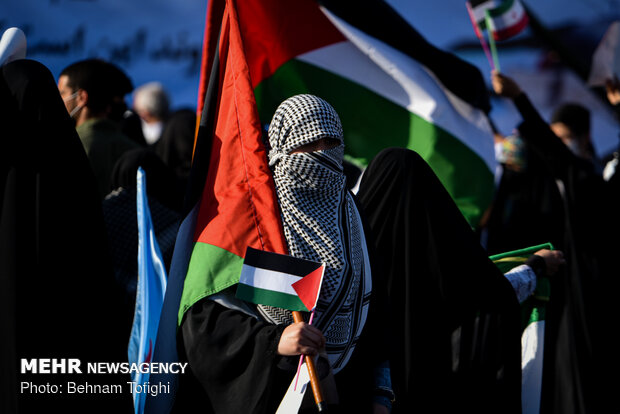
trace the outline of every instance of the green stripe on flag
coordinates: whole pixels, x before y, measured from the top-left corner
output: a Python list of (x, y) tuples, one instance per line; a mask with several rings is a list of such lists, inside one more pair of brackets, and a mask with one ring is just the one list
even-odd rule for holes
[(516, 0), (506, 0), (501, 3), (498, 8), (491, 8), (489, 9), (489, 13), (491, 17), (495, 17), (500, 16), (505, 13), (513, 7)]
[(531, 323), (539, 322), (545, 320), (546, 308), (547, 307), (542, 306), (541, 307), (537, 307), (532, 309), (529, 319), (529, 321), (525, 324), (528, 325)]
[(476, 226), (483, 212), (491, 202), (494, 190), (493, 175), (486, 163), (455, 136), (402, 107), (359, 84), (310, 64), (294, 59), (281, 66), (274, 74), (256, 87), (255, 94), (262, 123), (269, 123), (277, 107), (285, 98), (302, 93), (310, 93), (320, 96), (330, 102), (340, 116), (344, 130), (346, 149), (348, 155), (367, 163), (381, 150), (388, 147), (405, 147), (418, 152), (430, 165), (472, 226)]
[(276, 291), (258, 288), (239, 283), (237, 287), (237, 298), (253, 303), (257, 303), (265, 305), (273, 306), (294, 311), (309, 311), (297, 295), (292, 295)]
[(191, 257), (180, 303), (178, 317), (178, 323), (180, 327), (184, 313), (195, 303), (208, 296), (221, 291), (237, 283), (238, 283), (244, 259), (224, 249), (216, 246), (204, 243), (196, 242)]

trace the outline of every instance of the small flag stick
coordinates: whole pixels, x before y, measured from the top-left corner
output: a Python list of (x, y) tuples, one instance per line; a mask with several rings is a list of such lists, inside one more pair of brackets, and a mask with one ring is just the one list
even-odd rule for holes
[[(303, 362), (304, 355), (300, 355), (297, 371), (294, 388), (295, 391), (297, 386), (297, 385), (299, 377), (301, 366)], [(314, 317), (315, 311), (315, 309), (312, 309), (312, 310), (308, 324), (311, 325)]]
[(486, 25), (488, 30), (489, 36), (489, 43), (494, 64), (494, 70), (500, 73), (500, 67), (497, 52), (496, 46), (494, 38), (494, 32), (491, 25), (491, 18), (488, 10), (485, 10), (485, 15)]
[(495, 66), (491, 57), (490, 51), (482, 33), (479, 28), (475, 18), (471, 4), (468, 0), (466, 5), (469, 17), (474, 29), (474, 31), (479, 40), (492, 70), (494, 70)]
[[(305, 355), (305, 360), (308, 370), (312, 389), (316, 405), (317, 405), (318, 412), (327, 412), (327, 407), (323, 397), (318, 376), (315, 369), (314, 362), (311, 356)], [(301, 315), (298, 311), (292, 311), (294, 322), (303, 322), (303, 319)]]

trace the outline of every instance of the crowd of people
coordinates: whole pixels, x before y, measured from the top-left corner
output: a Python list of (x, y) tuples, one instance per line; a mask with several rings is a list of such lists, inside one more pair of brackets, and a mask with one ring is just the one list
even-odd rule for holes
[[(604, 373), (619, 367), (609, 332), (617, 320), (616, 219), (618, 173), (606, 177), (591, 145), (589, 111), (576, 103), (559, 107), (549, 124), (543, 120), (518, 84), (504, 73), (491, 73), (493, 92), (514, 102), (523, 119), (510, 136), (496, 135), (496, 150), (502, 169), (494, 200), (478, 229), (472, 229), (427, 163), (414, 151), (402, 148), (384, 149), (361, 172), (344, 162), (344, 132), (334, 107), (320, 97), (296, 94), (277, 108), (268, 130), (269, 160), (289, 254), (327, 264), (314, 324), (293, 321), (290, 311), (259, 305), (240, 305), (228, 294), (201, 299), (187, 311), (179, 329), (178, 345), (190, 368), (176, 403), (178, 411), (274, 413), (295, 374), (299, 354), (315, 355), (330, 412), (434, 412), (521, 413), (521, 303), (533, 294), (538, 279), (551, 276), (553, 289), (547, 317), (542, 413), (611, 413), (620, 410), (612, 392), (617, 383)], [(101, 361), (124, 361), (136, 296), (137, 267), (136, 170), (141, 166), (148, 178), (147, 192), (156, 235), (167, 267), (171, 260), (191, 165), (196, 119), (193, 109), (171, 110), (170, 98), (159, 82), (136, 87), (120, 68), (100, 59), (88, 59), (68, 65), (56, 80), (42, 64), (21, 58), (0, 66), (0, 100), (3, 134), (0, 219), (2, 294), (2, 330), (15, 340), (1, 341), (3, 365), (3, 388), (18, 390), (18, 358), (38, 358), (42, 349), (51, 356)], [(488, 255), (548, 242), (556, 248), (537, 250), (523, 265), (503, 275)], [(10, 403), (36, 411), (67, 403), (58, 398), (30, 399), (16, 393)], [(103, 395), (99, 404), (112, 410), (131, 410), (131, 400)], [(71, 400), (86, 413), (96, 398)], [(309, 391), (299, 412), (316, 411)], [(349, 190), (362, 174), (356, 195)], [(132, 91), (134, 98), (130, 107), (125, 100)], [(610, 102), (614, 96), (615, 84), (610, 84)]]

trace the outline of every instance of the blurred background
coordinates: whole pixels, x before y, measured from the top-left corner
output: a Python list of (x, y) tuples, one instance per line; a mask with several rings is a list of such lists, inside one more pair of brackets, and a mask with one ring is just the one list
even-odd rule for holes
[[(172, 109), (196, 106), (202, 42), (207, 2), (192, 0), (0, 0), (0, 31), (15, 26), (25, 31), (28, 41), (28, 57), (44, 63), (57, 78), (60, 71), (74, 61), (89, 57), (100, 57), (113, 62), (126, 71), (135, 87), (151, 81), (161, 81), (170, 96)], [(502, 71), (518, 81), (544, 117), (548, 118), (553, 107), (567, 101), (577, 101), (590, 108), (593, 114), (592, 137), (599, 157), (605, 157), (618, 147), (618, 125), (616, 115), (607, 102), (601, 88), (588, 84), (593, 53), (611, 24), (620, 18), (620, 0), (522, 0), (530, 15), (530, 24), (521, 34), (497, 45)], [(473, 30), (463, 0), (435, 0), (431, 2), (412, 0), (388, 0), (390, 4), (433, 44), (454, 53), (480, 68), (488, 82), (490, 68)], [(520, 118), (510, 103), (493, 98), (491, 116), (503, 134), (509, 134)]]

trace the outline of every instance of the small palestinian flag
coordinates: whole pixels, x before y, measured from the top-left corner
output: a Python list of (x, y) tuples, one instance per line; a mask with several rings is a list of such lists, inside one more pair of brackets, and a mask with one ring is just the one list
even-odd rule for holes
[(481, 1), (472, 0), (471, 4), (474, 16), (476, 21), (481, 28), (486, 28), (485, 17), (486, 9), (489, 13), (491, 27), (489, 29), (493, 34), (493, 38), (498, 41), (506, 40), (518, 34), (527, 26), (529, 19), (525, 10), (519, 0), (491, 0)]
[(316, 304), (320, 290), (324, 269), (322, 264), (315, 262), (275, 253), (258, 250), (248, 247), (245, 256), (237, 289), (236, 297), (245, 301), (259, 304), (273, 306), (294, 311), (304, 311), (309, 312), (313, 310)]

